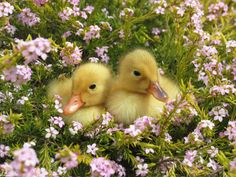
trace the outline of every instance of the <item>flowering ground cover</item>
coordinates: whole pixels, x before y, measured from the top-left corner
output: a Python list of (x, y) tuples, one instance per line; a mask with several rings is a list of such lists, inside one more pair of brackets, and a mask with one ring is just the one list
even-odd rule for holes
[[(100, 176), (104, 177), (117, 176), (172, 176), (236, 176), (236, 27), (236, 0), (168, 0), (112, 0), (3, 0), (0, 4), (0, 176), (17, 177)], [(145, 116), (138, 118), (130, 127), (123, 127), (114, 122), (113, 116), (106, 112), (93, 124), (88, 127), (83, 127), (78, 121), (66, 126), (60, 115), (62, 109), (60, 98), (53, 100), (47, 99), (46, 90), (49, 81), (60, 76), (70, 76), (78, 64), (87, 62), (104, 63), (111, 67), (115, 74), (119, 58), (123, 53), (137, 47), (146, 48), (153, 52), (159, 65), (161, 72), (178, 81), (182, 93), (174, 100), (167, 103), (162, 113), (159, 121), (155, 118)]]

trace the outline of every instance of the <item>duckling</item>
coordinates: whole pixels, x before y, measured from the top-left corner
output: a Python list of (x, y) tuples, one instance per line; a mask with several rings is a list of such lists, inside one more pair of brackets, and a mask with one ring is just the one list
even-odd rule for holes
[(62, 116), (67, 124), (73, 121), (78, 121), (85, 126), (91, 123), (100, 115), (105, 111), (104, 105), (112, 80), (112, 76), (109, 68), (101, 64), (93, 63), (88, 63), (80, 66), (76, 69), (71, 78), (64, 78), (52, 81), (49, 85), (48, 90), (48, 96), (51, 98), (56, 95), (59, 95), (62, 99), (63, 112)]
[(163, 107), (168, 100), (174, 99), (179, 92), (179, 89), (176, 83), (168, 78), (159, 74), (156, 62), (154, 56), (146, 50), (142, 49), (135, 49), (129, 53), (124, 56), (120, 61), (117, 78), (112, 86), (110, 93), (106, 102), (106, 106), (109, 112), (114, 115), (115, 120), (126, 125), (132, 123), (136, 119), (141, 116), (150, 116), (157, 117), (161, 112)]

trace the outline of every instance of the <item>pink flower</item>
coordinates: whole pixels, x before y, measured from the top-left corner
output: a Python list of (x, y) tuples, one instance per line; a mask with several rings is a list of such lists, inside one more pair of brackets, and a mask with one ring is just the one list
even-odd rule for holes
[(130, 17), (134, 15), (134, 11), (133, 10), (129, 8), (125, 8), (125, 9), (121, 11), (119, 16), (122, 17)]
[(234, 158), (234, 160), (230, 162), (230, 170), (236, 170), (236, 158)]
[(78, 131), (82, 130), (83, 126), (80, 122), (76, 121), (74, 121), (72, 122), (72, 126), (73, 127), (69, 128), (70, 133), (73, 135), (77, 134), (78, 132)]
[(81, 0), (67, 0), (70, 4), (74, 5), (78, 5), (80, 1)]
[(90, 164), (91, 170), (91, 177), (101, 176), (102, 177), (110, 177), (116, 174), (119, 177), (125, 176), (125, 170), (122, 166), (118, 164), (113, 161), (107, 160), (105, 158), (101, 157), (97, 158), (94, 158)]
[(94, 57), (90, 57), (88, 60), (93, 63), (98, 63), (99, 59), (99, 58)]
[(18, 66), (13, 66), (7, 69), (3, 70), (3, 73), (5, 77), (5, 80), (10, 81), (16, 84), (16, 85), (20, 85), (25, 83), (31, 79), (32, 70), (26, 65), (16, 65)]
[(62, 117), (58, 117), (54, 116), (56, 117), (52, 117), (48, 120), (54, 125), (58, 125), (61, 129), (65, 124), (63, 120)]
[(44, 61), (47, 57), (47, 52), (48, 54), (51, 50), (51, 44), (49, 40), (39, 37), (41, 38), (36, 38), (35, 40), (25, 41), (19, 41), (17, 48), (22, 54), (25, 59), (25, 63), (27, 64), (38, 59), (40, 56)]
[(100, 57), (104, 55), (104, 54), (108, 52), (108, 48), (110, 47), (107, 46), (102, 46), (104, 47), (99, 48), (101, 47), (96, 47), (96, 51), (95, 51), (98, 57)]
[(56, 156), (57, 159), (60, 159), (61, 162), (64, 163), (64, 164), (66, 168), (66, 169), (70, 169), (74, 168), (78, 166), (77, 155), (78, 157), (77, 153), (72, 152), (72, 151), (67, 148), (64, 149), (60, 152), (62, 153), (57, 153)]
[(0, 157), (3, 158), (6, 156), (10, 155), (8, 154), (10, 150), (10, 147), (8, 146), (6, 146), (2, 144), (0, 144)]
[(88, 14), (92, 14), (92, 13), (94, 9), (94, 7), (90, 5), (88, 6), (87, 6), (82, 10), (84, 11), (88, 13)]
[(6, 17), (13, 13), (14, 8), (15, 7), (10, 4), (11, 3), (5, 2), (0, 2), (0, 17), (4, 17), (5, 16)]
[(49, 0), (34, 0), (34, 3), (38, 5), (39, 6), (46, 4), (48, 1)]
[(106, 46), (102, 46), (104, 47), (99, 48), (101, 47), (96, 47), (96, 51), (95, 51), (97, 55), (97, 56), (103, 58), (100, 60), (106, 63), (108, 63), (109, 59), (110, 59), (108, 55), (107, 56), (108, 48), (110, 47)]
[(12, 162), (1, 165), (1, 168), (5, 171), (5, 175), (11, 177), (27, 177), (36, 176), (45, 177), (49, 174), (48, 173), (45, 169), (42, 168), (40, 169), (35, 166), (39, 163), (35, 150), (30, 147), (31, 146), (25, 145), (24, 144), (23, 148), (16, 150), (13, 153), (14, 158)]
[(209, 160), (209, 161), (207, 165), (207, 167), (211, 167), (213, 170), (217, 170), (219, 168), (219, 164), (217, 164), (214, 160), (210, 159)]
[(152, 28), (152, 33), (157, 36), (161, 33), (161, 30), (158, 28)]
[(228, 136), (228, 139), (236, 142), (236, 121), (229, 121), (228, 123), (228, 127), (227, 127), (225, 132), (224, 133), (225, 136)]
[(27, 8), (22, 9), (22, 12), (18, 15), (18, 19), (22, 22), (23, 25), (26, 25), (31, 27), (39, 23), (40, 22), (40, 18), (39, 17), (38, 18), (36, 14), (31, 12), (31, 9)]
[(160, 6), (156, 8), (155, 11), (156, 14), (164, 14), (165, 13), (165, 9), (162, 7)]
[(89, 31), (86, 32), (83, 39), (84, 40), (86, 41), (87, 44), (91, 39), (96, 39), (100, 38), (100, 29), (101, 31), (100, 27), (99, 27), (96, 25), (92, 25), (89, 27)]
[(133, 137), (135, 137), (141, 133), (142, 131), (139, 129), (134, 125), (130, 125), (129, 128), (124, 129), (124, 133), (127, 134), (129, 134)]
[(67, 42), (66, 41), (65, 46), (60, 53), (60, 55), (66, 64), (72, 65), (76, 65), (80, 63), (81, 63), (82, 59), (82, 54), (83, 54), (82, 50), (78, 47), (69, 42)]
[(137, 166), (137, 170), (135, 171), (137, 176), (146, 176), (147, 175), (149, 170), (148, 169), (148, 164), (144, 163), (145, 164), (138, 164)]
[(74, 10), (69, 7), (64, 8), (66, 9), (62, 9), (64, 10), (57, 15), (61, 18), (61, 20), (64, 22), (70, 19), (71, 16), (74, 15)]
[(221, 122), (223, 121), (223, 118), (227, 117), (229, 115), (227, 110), (224, 108), (220, 106), (217, 106), (213, 108), (209, 113), (210, 116), (214, 116), (214, 120), (217, 120)]
[(86, 152), (93, 155), (96, 155), (96, 151), (99, 149), (97, 148), (95, 143), (91, 144), (93, 145), (87, 145), (87, 151)]
[(193, 150), (188, 150), (185, 154), (185, 155), (184, 159), (182, 163), (190, 167), (194, 166), (193, 165), (193, 163), (197, 154), (197, 151), (196, 150), (192, 151)]
[(197, 128), (200, 130), (203, 128), (209, 128), (211, 131), (215, 125), (214, 123), (209, 120), (203, 120), (198, 124)]
[(211, 146), (211, 149), (207, 150), (207, 152), (210, 156), (211, 158), (215, 157), (218, 153), (218, 148), (216, 148), (213, 146)]
[(232, 50), (232, 48), (236, 48), (236, 40), (230, 40), (226, 42), (226, 52), (231, 52)]

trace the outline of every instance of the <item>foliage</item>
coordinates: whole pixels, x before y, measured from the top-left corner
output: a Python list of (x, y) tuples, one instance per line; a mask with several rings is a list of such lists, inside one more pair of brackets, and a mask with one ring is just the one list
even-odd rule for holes
[[(235, 86), (236, 74), (236, 4), (235, 0), (210, 1), (186, 0), (173, 1), (157, 0), (128, 0), (124, 1), (116, 0), (85, 0), (9, 0), (0, 4), (0, 127), (0, 177), (20, 169), (13, 165), (19, 162), (22, 166), (18, 175), (53, 176), (104, 176), (102, 170), (106, 170), (106, 176), (124, 176), (124, 169), (127, 176), (236, 176), (236, 90)], [(79, 63), (94, 62), (104, 62), (112, 68), (115, 75), (119, 57), (136, 47), (144, 47), (153, 52), (160, 68), (173, 79), (177, 80), (181, 88), (181, 95), (171, 102), (167, 103), (159, 120), (144, 116), (136, 120), (132, 126), (123, 128), (116, 124), (109, 113), (105, 113), (89, 127), (81, 128), (80, 124), (64, 125), (58, 117), (60, 115), (59, 104), (47, 98), (46, 91), (48, 83), (53, 79), (63, 75), (70, 76)], [(30, 157), (20, 158), (24, 151), (31, 153)], [(104, 169), (98, 165), (105, 164)]]

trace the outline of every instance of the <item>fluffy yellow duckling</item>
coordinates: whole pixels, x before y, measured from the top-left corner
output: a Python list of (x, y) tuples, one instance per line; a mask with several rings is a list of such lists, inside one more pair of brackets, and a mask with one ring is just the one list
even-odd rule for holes
[(121, 59), (118, 72), (118, 76), (112, 87), (111, 91), (106, 102), (106, 106), (109, 112), (113, 114), (116, 120), (121, 123), (128, 124), (132, 123), (136, 119), (141, 116), (145, 115), (154, 117), (159, 115), (165, 103), (170, 99), (174, 99), (179, 92), (179, 89), (175, 82), (159, 74), (156, 62), (154, 56), (147, 51), (143, 49), (135, 49), (126, 55)]
[(48, 96), (52, 98), (53, 96), (58, 95), (62, 98), (63, 112), (62, 116), (67, 124), (73, 121), (79, 121), (85, 126), (91, 123), (95, 120), (97, 116), (98, 116), (105, 112), (104, 105), (109, 90), (112, 78), (111, 72), (108, 68), (101, 64), (92, 63), (88, 63), (80, 66), (76, 69), (71, 78), (66, 78), (53, 81), (49, 84), (48, 92)]

